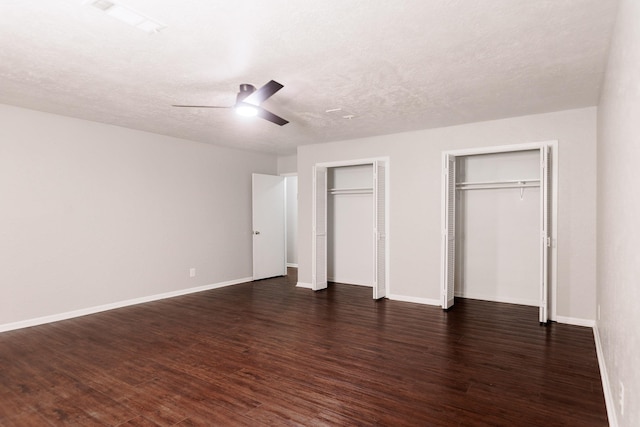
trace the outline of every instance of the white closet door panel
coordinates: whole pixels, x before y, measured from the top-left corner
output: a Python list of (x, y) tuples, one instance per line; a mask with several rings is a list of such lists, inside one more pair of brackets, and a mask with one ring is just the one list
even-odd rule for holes
[(286, 275), (286, 229), (285, 182), (284, 177), (253, 173), (252, 178), (252, 213), (253, 235), (253, 281), (271, 277)]
[(448, 154), (444, 156), (443, 197), (442, 228), (443, 232), (442, 242), (443, 246), (442, 253), (442, 272), (441, 276), (442, 284), (442, 305), (443, 309), (447, 309), (454, 305), (455, 275), (455, 190), (455, 183), (456, 179), (455, 168), (455, 156)]
[(377, 160), (374, 164), (374, 249), (375, 253), (374, 262), (374, 278), (373, 299), (379, 299), (386, 296), (386, 206), (386, 166), (384, 162)]
[(546, 323), (548, 319), (548, 273), (550, 237), (549, 227), (550, 209), (550, 177), (549, 146), (543, 146), (540, 150), (540, 206), (541, 210), (540, 217), (541, 230), (540, 253), (540, 261), (541, 265), (540, 270), (540, 300), (539, 319), (541, 323)]
[(327, 288), (327, 186), (327, 167), (322, 167), (314, 166), (313, 201), (314, 205), (313, 214), (312, 279), (312, 287), (315, 291)]

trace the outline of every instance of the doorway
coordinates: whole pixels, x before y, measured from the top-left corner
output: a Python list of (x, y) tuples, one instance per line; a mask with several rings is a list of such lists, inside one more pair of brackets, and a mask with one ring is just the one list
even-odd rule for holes
[(556, 260), (557, 162), (550, 159), (557, 158), (557, 142), (550, 142), (443, 152), (442, 239), (441, 299), (444, 310), (452, 307), (456, 296), (539, 306), (539, 319), (542, 324), (555, 319)]
[[(371, 248), (369, 255), (371, 261), (373, 298), (378, 299), (387, 296), (388, 272), (387, 262), (388, 258), (388, 167), (388, 158), (383, 158), (318, 164), (314, 165), (313, 180), (313, 200), (312, 221), (313, 225), (312, 264), (312, 289), (317, 290), (326, 289), (328, 281), (328, 221), (329, 205), (328, 194), (366, 194), (371, 193), (370, 209), (373, 219), (370, 230)], [(358, 187), (328, 188), (329, 169), (334, 168), (355, 166), (368, 166), (372, 171), (368, 187)]]

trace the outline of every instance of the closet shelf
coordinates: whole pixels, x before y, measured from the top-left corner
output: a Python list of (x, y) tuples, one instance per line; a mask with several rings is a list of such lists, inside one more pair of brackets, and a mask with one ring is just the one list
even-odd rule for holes
[(521, 188), (540, 187), (540, 179), (522, 179), (520, 180), (487, 181), (465, 182), (456, 183), (456, 189), (461, 190), (488, 189), (513, 188)]
[(373, 188), (339, 188), (341, 189), (335, 188), (331, 188), (327, 190), (328, 193), (333, 195), (346, 194), (372, 194), (373, 192)]

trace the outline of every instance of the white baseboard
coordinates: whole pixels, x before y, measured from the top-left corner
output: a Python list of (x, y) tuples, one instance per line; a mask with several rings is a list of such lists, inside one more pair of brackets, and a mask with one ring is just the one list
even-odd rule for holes
[(438, 299), (431, 299), (423, 298), (394, 294), (390, 294), (386, 297), (391, 300), (415, 303), (427, 305), (440, 306), (442, 302)]
[(593, 320), (587, 319), (575, 318), (563, 316), (556, 316), (555, 320), (559, 323), (569, 324), (571, 325), (589, 327), (593, 328), (595, 325), (595, 321)]
[(313, 288), (312, 284), (310, 283), (301, 282), (297, 282), (296, 287), (311, 289)]
[(491, 295), (491, 296), (469, 293), (464, 293), (464, 294), (456, 292), (455, 297), (465, 298), (472, 299), (495, 302), (514, 304), (532, 306), (538, 306), (538, 301), (520, 298), (496, 296)]
[(606, 367), (602, 345), (597, 325), (596, 323), (593, 327), (594, 338), (597, 356), (601, 377), (605, 400), (605, 403), (610, 427), (616, 427), (618, 426), (615, 408), (615, 402), (611, 385)]
[(330, 282), (342, 284), (353, 285), (368, 287), (373, 288), (373, 285), (370, 283), (355, 282), (355, 281), (341, 279), (337, 279), (333, 277), (328, 277), (327, 279), (329, 283)]
[(191, 288), (153, 295), (102, 305), (51, 315), (0, 325), (0, 333), (59, 321), (83, 316), (139, 304), (195, 293), (219, 288), (252, 281), (252, 277), (248, 277), (239, 279)]
[(298, 268), (298, 264), (296, 263), (287, 263), (286, 266), (289, 267), (294, 268)]

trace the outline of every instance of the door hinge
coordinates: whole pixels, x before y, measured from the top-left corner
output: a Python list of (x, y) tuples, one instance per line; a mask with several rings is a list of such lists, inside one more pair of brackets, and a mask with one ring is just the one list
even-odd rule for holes
[(551, 247), (551, 238), (549, 237), (547, 237), (546, 240), (547, 247)]

